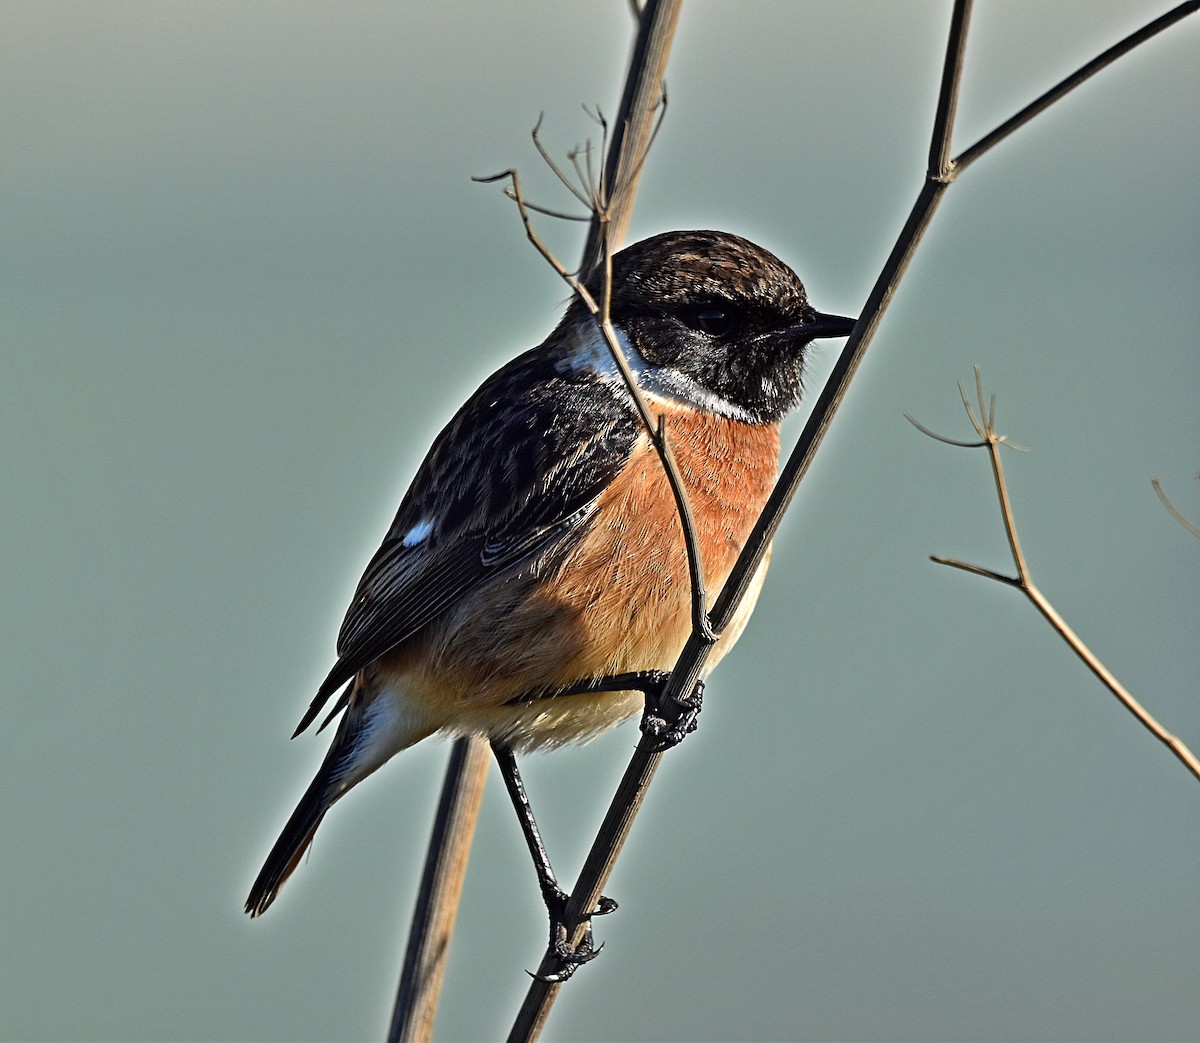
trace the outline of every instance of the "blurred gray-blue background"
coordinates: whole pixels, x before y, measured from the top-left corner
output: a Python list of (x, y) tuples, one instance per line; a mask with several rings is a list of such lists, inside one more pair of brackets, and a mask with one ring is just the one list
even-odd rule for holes
[[(0, 1038), (353, 1039), (383, 1034), (447, 747), (430, 742), (396, 760), (330, 815), (310, 857), (265, 919), (249, 923), (240, 906), (264, 854), (323, 753), (325, 738), (286, 739), (328, 666), (344, 605), (432, 436), (489, 370), (550, 331), (566, 291), (529, 247), (501, 190), (468, 179), (518, 164), (535, 199), (565, 206), (527, 142), (540, 110), (545, 142), (560, 154), (594, 132), (579, 103), (615, 108), (631, 35), (627, 4), (5, 2), (0, 8), (0, 637), (6, 689), (0, 747)], [(1037, 580), (1067, 619), (1167, 726), (1200, 748), (1200, 545), (1165, 513), (1149, 486), (1156, 473), (1184, 512), (1200, 518), (1198, 121), (1200, 22), (1191, 19), (1122, 60), (971, 169), (949, 193), (783, 530), (757, 617), (712, 682), (699, 732), (667, 760), (609, 889), (622, 909), (596, 926), (606, 952), (564, 991), (547, 1039), (1184, 1039), (1200, 1027), (1200, 786), (1091, 678), (1016, 592), (929, 563), (934, 552), (1008, 568), (986, 457), (930, 442), (904, 422), (903, 411), (950, 435), (968, 432), (955, 387), (980, 363), (1006, 435), (1034, 451), (1006, 459), (1022, 535)], [(795, 266), (822, 310), (859, 309), (921, 183), (949, 3), (695, 3), (686, 4), (669, 69), (671, 109), (643, 181), (632, 234), (711, 226), (755, 238)], [(515, 822), (495, 778), (489, 784), (444, 994), (440, 1039), (491, 1039), (504, 1033), (544, 944), (544, 917)], [(976, 5), (956, 144), (959, 150), (1079, 64), (1167, 8), (1160, 2), (980, 2)], [(571, 881), (637, 735), (631, 724), (588, 747), (528, 760), (526, 777), (557, 865)], [(565, 258), (579, 253), (581, 225), (541, 225)]]

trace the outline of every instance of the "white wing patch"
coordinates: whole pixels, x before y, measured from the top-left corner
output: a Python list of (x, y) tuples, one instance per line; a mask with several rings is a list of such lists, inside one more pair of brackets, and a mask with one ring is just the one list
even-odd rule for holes
[(403, 535), (401, 542), (402, 546), (410, 548), (421, 544), (429, 537), (436, 523), (436, 517), (429, 517), (421, 520)]

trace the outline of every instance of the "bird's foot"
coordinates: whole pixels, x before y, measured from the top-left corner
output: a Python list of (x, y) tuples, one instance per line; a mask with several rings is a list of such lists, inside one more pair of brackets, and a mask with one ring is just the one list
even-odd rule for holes
[(559, 888), (543, 894), (550, 919), (549, 948), (558, 962), (559, 969), (546, 974), (527, 973), (536, 980), (552, 984), (557, 984), (567, 981), (574, 973), (577, 968), (595, 959), (603, 948), (603, 944), (595, 945), (591, 924), (591, 917), (610, 913), (616, 910), (618, 906), (614, 900), (601, 895), (597, 906), (588, 917), (586, 933), (578, 945), (572, 944), (566, 918), (566, 908), (569, 896)]
[(702, 706), (704, 683), (702, 679), (697, 681), (690, 695), (666, 699), (666, 680), (655, 688), (645, 687), (646, 705), (641, 722), (641, 730), (650, 741), (655, 752), (661, 752), (676, 746), (689, 734), (695, 731)]

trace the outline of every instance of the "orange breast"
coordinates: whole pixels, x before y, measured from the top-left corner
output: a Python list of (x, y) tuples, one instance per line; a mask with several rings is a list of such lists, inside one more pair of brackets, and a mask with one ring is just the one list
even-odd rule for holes
[[(643, 436), (629, 465), (600, 496), (586, 535), (560, 563), (539, 573), (532, 570), (490, 585), (468, 599), (419, 641), (400, 650), (385, 669), (406, 675), (409, 691), (424, 701), (465, 714), (497, 707), (517, 696), (621, 672), (671, 668), (690, 633), (690, 586), (685, 547), (673, 496), (657, 454)], [(720, 590), (773, 485), (778, 465), (778, 427), (751, 425), (720, 417), (666, 408), (666, 434), (685, 486), (694, 518), (710, 604)], [(736, 638), (739, 624), (716, 651), (718, 657)]]
[[(670, 667), (691, 630), (689, 578), (684, 540), (675, 502), (658, 456), (646, 440), (624, 472), (600, 498), (595, 522), (588, 536), (544, 594), (568, 604), (586, 606), (583, 616), (585, 657), (599, 673)], [(706, 589), (711, 599), (719, 592), (774, 482), (778, 455), (778, 431), (678, 409), (667, 417), (667, 437), (686, 489), (695, 524)]]

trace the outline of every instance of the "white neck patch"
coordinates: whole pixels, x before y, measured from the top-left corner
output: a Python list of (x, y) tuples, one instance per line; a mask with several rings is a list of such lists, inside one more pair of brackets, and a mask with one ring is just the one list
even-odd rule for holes
[[(666, 404), (690, 406), (748, 423), (754, 422), (754, 417), (746, 410), (704, 387), (691, 377), (672, 367), (653, 365), (639, 352), (622, 329), (614, 324), (616, 338), (638, 387), (651, 402), (656, 400)], [(604, 336), (595, 322), (587, 321), (574, 330), (574, 349), (568, 358), (558, 364), (559, 372), (592, 372), (606, 383), (624, 383)]]

